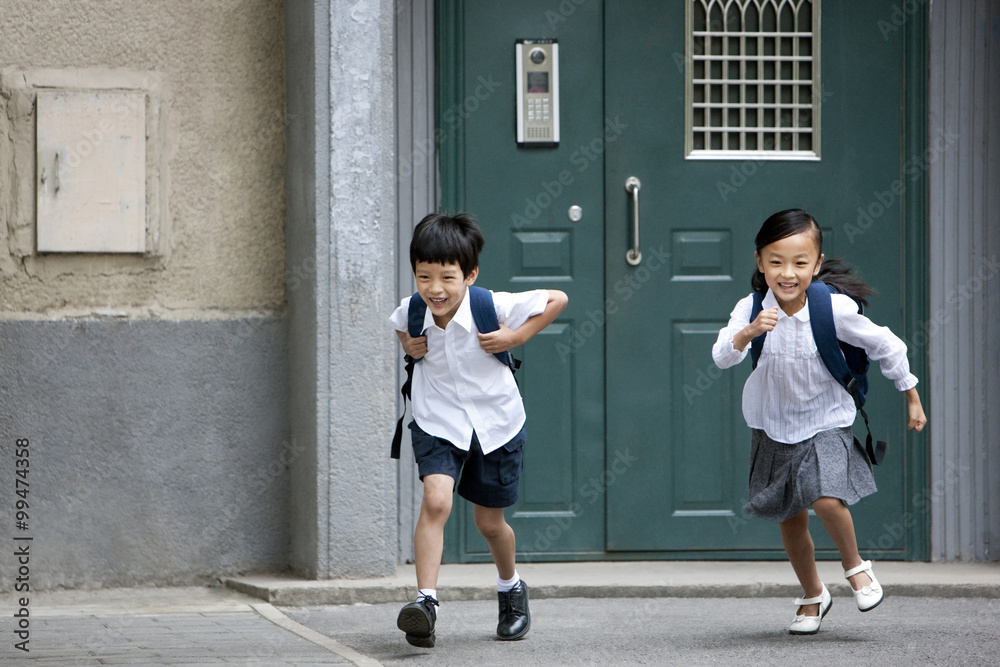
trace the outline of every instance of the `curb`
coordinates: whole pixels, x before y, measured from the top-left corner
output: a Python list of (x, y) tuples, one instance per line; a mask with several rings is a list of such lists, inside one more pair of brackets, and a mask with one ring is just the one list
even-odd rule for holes
[[(378, 583), (365, 585), (364, 580), (351, 582), (347, 585), (332, 582), (296, 581), (263, 584), (250, 579), (233, 578), (224, 580), (227, 587), (277, 606), (308, 606), (399, 603), (411, 601), (414, 585), (386, 584)], [(620, 585), (531, 585), (532, 599), (599, 598), (752, 598), (795, 597), (801, 594), (798, 584), (762, 583), (758, 582), (739, 585), (684, 584)], [(903, 597), (975, 598), (1000, 599), (1000, 582), (993, 584), (900, 583), (887, 586), (887, 595)], [(439, 585), (438, 591), (441, 598), (451, 601), (482, 601), (495, 599), (495, 591), (486, 586), (457, 586)], [(852, 596), (852, 591), (845, 581), (827, 585), (834, 596)]]

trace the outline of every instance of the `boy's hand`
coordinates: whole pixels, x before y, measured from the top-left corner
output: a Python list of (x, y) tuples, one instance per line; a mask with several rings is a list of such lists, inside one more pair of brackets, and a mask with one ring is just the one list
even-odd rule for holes
[(427, 351), (427, 343), (426, 336), (416, 337), (412, 337), (406, 332), (396, 331), (405, 354), (415, 359), (419, 359), (426, 355)]
[(915, 387), (906, 391), (908, 406), (908, 422), (907, 427), (918, 432), (922, 431), (927, 422), (927, 419), (925, 414), (918, 394)]
[(500, 328), (496, 331), (488, 333), (477, 333), (482, 349), (486, 352), (492, 354), (505, 352), (521, 344), (517, 334), (512, 330), (501, 323)]

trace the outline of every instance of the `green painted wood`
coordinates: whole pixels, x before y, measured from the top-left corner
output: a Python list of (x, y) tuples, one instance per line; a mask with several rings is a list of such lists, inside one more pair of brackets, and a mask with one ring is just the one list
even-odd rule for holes
[[(525, 463), (519, 502), (505, 513), (517, 536), (520, 560), (560, 558), (554, 554), (604, 550), (604, 497), (600, 482), (604, 466), (603, 332), (598, 320), (603, 298), (603, 170), (600, 160), (588, 160), (577, 154), (577, 147), (602, 133), (601, 39), (602, 23), (600, 2), (575, 6), (572, 19), (551, 24), (549, 11), (560, 17), (560, 2), (513, 2), (471, 3), (443, 2), (439, 5), (442, 46), (441, 94), (439, 116), (444, 209), (465, 209), (479, 219), (486, 238), (477, 284), (499, 291), (524, 291), (540, 288), (562, 289), (570, 296), (569, 306), (555, 323), (514, 354), (524, 362), (517, 379), (527, 408)], [(515, 39), (553, 37), (574, 57), (561, 62), (560, 83), (574, 93), (562, 103), (573, 107), (563, 113), (562, 144), (557, 148), (518, 148), (515, 139)], [(474, 526), (468, 503), (457, 502), (447, 539), (450, 560), (489, 560), (487, 545)], [(572, 204), (583, 208), (583, 219), (573, 223), (566, 214)]]
[[(925, 413), (931, 416), (929, 348), (926, 323), (930, 321), (928, 223), (928, 169), (924, 167), (910, 174), (906, 189), (901, 198), (903, 227), (904, 272), (901, 281), (904, 296), (903, 315), (911, 368), (921, 381), (919, 388)], [(928, 139), (928, 18), (929, 6), (920, 6), (903, 24), (900, 37), (903, 41), (903, 136), (904, 166), (924, 165)], [(905, 546), (902, 556), (909, 560), (930, 560), (930, 495), (929, 433), (917, 434), (907, 431), (902, 445), (904, 460), (903, 514), (897, 519), (907, 527), (903, 538)], [(886, 33), (894, 38), (896, 33)]]
[[(828, 257), (845, 256), (879, 291), (868, 313), (875, 321), (903, 334), (903, 238), (901, 198), (892, 188), (903, 182), (900, 113), (903, 102), (903, 41), (884, 38), (876, 25), (892, 4), (883, 1), (846, 9), (839, 3), (822, 3), (822, 161), (814, 162), (734, 160), (698, 161), (684, 160), (684, 75), (676, 54), (684, 54), (684, 4), (622, 0), (606, 11), (606, 114), (628, 128), (606, 152), (607, 234), (606, 290), (621, 297), (620, 309), (608, 320), (608, 449), (629, 442), (640, 461), (628, 482), (608, 489), (608, 549), (625, 551), (764, 550), (781, 548), (777, 526), (743, 516), (750, 437), (741, 413), (741, 392), (749, 366), (720, 373), (711, 362), (710, 347), (736, 301), (748, 293), (756, 230), (768, 215), (783, 208), (800, 207), (810, 211), (827, 230), (824, 250)], [(881, 491), (853, 509), (860, 545), (885, 559), (906, 556), (905, 471), (909, 463), (904, 444), (904, 399), (875, 370), (868, 410), (879, 437), (887, 437), (894, 447), (876, 476)], [(624, 260), (629, 241), (629, 204), (623, 184), (630, 175), (642, 180), (640, 211), (644, 263), (632, 268)], [(814, 538), (818, 548), (832, 548), (831, 541), (814, 520)], [(654, 261), (659, 254), (670, 254), (662, 263)]]
[[(776, 526), (744, 515), (750, 437), (741, 413), (741, 391), (750, 366), (720, 373), (711, 362), (710, 347), (734, 303), (749, 291), (754, 235), (767, 214), (799, 205), (813, 213), (825, 229), (827, 256), (845, 256), (879, 291), (868, 314), (908, 340), (927, 319), (926, 256), (926, 169), (911, 169), (924, 153), (926, 12), (919, 12), (886, 38), (878, 21), (891, 16), (892, 2), (879, 1), (848, 9), (825, 2), (822, 19), (822, 160), (818, 162), (693, 161), (683, 160), (683, 102), (684, 4), (632, 0), (581, 4), (552, 2), (468, 3), (442, 0), (438, 4), (439, 149), (443, 208), (468, 210), (481, 219), (487, 238), (479, 284), (499, 290), (554, 286), (570, 294), (570, 306), (554, 326), (517, 352), (526, 360), (520, 378), (528, 413), (529, 446), (521, 502), (507, 513), (517, 533), (521, 560), (588, 560), (653, 558), (784, 558)], [(928, 544), (926, 437), (904, 434), (904, 400), (873, 368), (869, 410), (876, 436), (891, 441), (886, 463), (875, 472), (881, 492), (852, 509), (863, 554), (880, 558), (926, 559)], [(514, 38), (555, 36), (560, 40), (563, 96), (562, 143), (557, 149), (517, 149), (514, 140)], [(458, 503), (446, 536), (446, 561), (490, 561), (464, 502)], [(643, 262), (636, 268), (625, 263), (630, 209), (624, 183), (629, 175), (639, 176)], [(916, 346), (910, 357), (926, 402), (926, 347)], [(818, 558), (836, 558), (832, 544), (814, 519)], [(584, 219), (571, 224), (565, 214), (572, 203), (583, 207)], [(896, 181), (907, 184), (902, 194), (891, 194)]]

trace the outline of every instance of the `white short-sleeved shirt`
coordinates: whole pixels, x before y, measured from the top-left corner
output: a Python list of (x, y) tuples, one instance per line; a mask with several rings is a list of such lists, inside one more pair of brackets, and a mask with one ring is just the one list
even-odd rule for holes
[[(777, 325), (766, 336), (757, 366), (746, 382), (743, 393), (743, 413), (749, 428), (764, 430), (771, 439), (785, 443), (799, 443), (822, 431), (854, 425), (856, 407), (850, 395), (825, 367), (814, 340), (807, 305), (791, 316), (779, 308)], [(836, 333), (839, 340), (864, 349), (871, 361), (878, 361), (883, 375), (893, 381), (898, 390), (905, 391), (916, 386), (917, 378), (909, 372), (906, 345), (886, 327), (877, 326), (858, 312), (856, 303), (847, 295), (832, 293), (831, 298)], [(713, 349), (713, 357), (719, 368), (727, 368), (744, 360), (750, 348), (750, 344), (741, 352), (735, 349), (732, 338), (748, 325), (754, 296), (750, 295), (738, 302), (731, 314), (729, 324), (721, 330)], [(764, 309), (779, 306), (775, 297), (769, 289), (762, 303)]]
[[(430, 310), (426, 312), (424, 326), (427, 339), (427, 354), (415, 365), (411, 389), (413, 418), (424, 432), (447, 440), (462, 450), (469, 450), (474, 429), (484, 454), (496, 450), (515, 436), (525, 424), (525, 410), (511, 371), (493, 355), (484, 351), (480, 346), (467, 293), (451, 321), (442, 329), (436, 325)], [(530, 318), (543, 312), (549, 299), (546, 289), (520, 293), (494, 292), (493, 299), (499, 321), (514, 331)], [(396, 331), (406, 331), (409, 297), (405, 297), (388, 320)]]

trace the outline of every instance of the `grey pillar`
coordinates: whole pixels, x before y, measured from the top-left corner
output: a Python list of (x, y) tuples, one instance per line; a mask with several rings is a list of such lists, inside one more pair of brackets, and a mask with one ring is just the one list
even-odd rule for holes
[(931, 364), (929, 416), (932, 468), (928, 494), (931, 506), (931, 555), (934, 560), (1000, 560), (1000, 377), (1000, 350), (996, 343), (1000, 335), (1000, 133), (1000, 39), (1000, 7), (995, 0), (958, 0), (930, 5), (929, 95), (930, 99), (928, 149), (925, 158), (930, 176), (930, 317), (922, 334), (930, 338), (929, 357)]
[(387, 458), (395, 411), (396, 343), (386, 323), (396, 300), (395, 246), (396, 240), (394, 144), (394, 3), (366, 0), (349, 5), (311, 0), (287, 0), (285, 8), (288, 167), (286, 231), (286, 281), (289, 306), (290, 398), (294, 456), (292, 464), (291, 566), (297, 573), (316, 578), (352, 578), (394, 573), (397, 556), (396, 466)]

